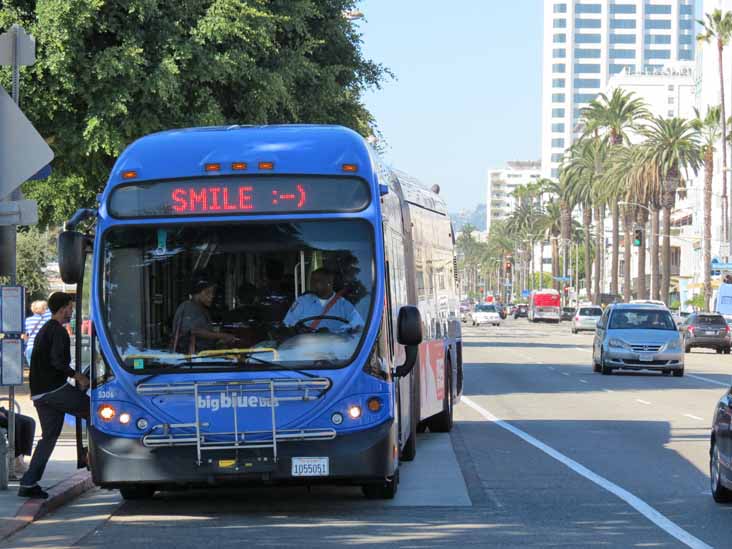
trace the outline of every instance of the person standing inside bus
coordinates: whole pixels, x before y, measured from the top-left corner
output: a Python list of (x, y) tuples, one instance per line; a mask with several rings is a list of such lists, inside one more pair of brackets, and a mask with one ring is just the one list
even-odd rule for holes
[(33, 314), (25, 319), (24, 334), (23, 338), (26, 346), (25, 350), (26, 364), (30, 365), (32, 352), (36, 336), (45, 323), (51, 318), (51, 314), (48, 308), (47, 302), (43, 300), (36, 300), (31, 305), (31, 310)]
[[(303, 324), (311, 331), (326, 330), (334, 333), (360, 330), (364, 325), (364, 321), (354, 306), (339, 293), (334, 292), (334, 275), (325, 268), (315, 269), (311, 274), (310, 283), (311, 292), (304, 294), (297, 299), (284, 318), (283, 322), (286, 327), (294, 327), (305, 318), (317, 317)], [(325, 316), (342, 318), (346, 322), (325, 318), (316, 318)]]
[(215, 296), (216, 285), (204, 275), (197, 274), (192, 281), (190, 299), (180, 304), (174, 316), (173, 323), (173, 351), (192, 355), (203, 350), (213, 349), (218, 342), (229, 344), (237, 341), (237, 337), (231, 334), (213, 331), (211, 327), (211, 319), (209, 311)]
[[(74, 308), (73, 298), (68, 293), (56, 292), (50, 296), (48, 303), (52, 317), (37, 333), (31, 358), (30, 377), (30, 387), (31, 397), (40, 421), (42, 436), (33, 453), (28, 469), (20, 480), (19, 496), (45, 499), (49, 496), (38, 484), (44, 473), (47, 464), (62, 430), (66, 413), (85, 419), (89, 418), (90, 398), (84, 393), (90, 384), (87, 377), (71, 368), (71, 357), (70, 338), (63, 325), (70, 321)], [(74, 378), (76, 387), (67, 383), (67, 378)]]

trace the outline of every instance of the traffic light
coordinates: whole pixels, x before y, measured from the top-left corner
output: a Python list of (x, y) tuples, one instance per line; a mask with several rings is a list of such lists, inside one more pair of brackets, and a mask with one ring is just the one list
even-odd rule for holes
[(641, 247), (643, 240), (643, 229), (641, 228), (635, 228), (634, 231), (633, 245), (637, 247)]
[(506, 261), (505, 266), (506, 271), (508, 271), (510, 270), (512, 266), (511, 262)]

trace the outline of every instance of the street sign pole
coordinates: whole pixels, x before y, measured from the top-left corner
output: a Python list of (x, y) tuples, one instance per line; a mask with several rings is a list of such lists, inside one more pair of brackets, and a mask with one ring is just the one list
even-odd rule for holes
[[(9, 32), (0, 36), (0, 64), (10, 64), (12, 68), (12, 99), (16, 106), (19, 105), (20, 83), (20, 66), (33, 64), (35, 60), (35, 39), (28, 35), (18, 24), (12, 26)], [(0, 274), (9, 278), (9, 284), (13, 286), (16, 284), (16, 224), (0, 226)], [(7, 457), (8, 465), (7, 470), (10, 476), (14, 474), (15, 440), (15, 395), (14, 386), (10, 385), (8, 391), (9, 402), (8, 411), (8, 450)], [(10, 193), (9, 198), (11, 202), (19, 200), (23, 197), (18, 186)], [(0, 202), (4, 201), (0, 196)]]
[[(5, 266), (3, 274), (9, 277), (9, 285), (16, 285), (17, 271), (16, 259), (17, 235), (16, 225), (0, 226), (0, 259)], [(9, 405), (8, 410), (8, 441), (7, 470), (10, 477), (14, 477), (15, 461), (15, 396), (14, 385), (9, 385), (8, 390)], [(19, 67), (19, 34), (15, 25), (11, 28), (12, 36), (12, 77), (11, 96), (15, 104), (19, 106), (19, 90), (20, 86)], [(15, 189), (10, 196), (11, 201), (19, 200), (21, 196), (20, 189)]]

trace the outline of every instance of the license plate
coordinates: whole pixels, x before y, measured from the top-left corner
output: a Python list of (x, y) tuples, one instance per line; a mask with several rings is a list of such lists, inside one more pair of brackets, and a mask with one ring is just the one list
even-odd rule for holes
[(301, 477), (306, 477), (329, 476), (329, 457), (292, 457), (292, 476)]
[(655, 359), (654, 355), (645, 355), (641, 354), (640, 356), (639, 354), (639, 361), (642, 362), (651, 362)]
[(705, 331), (705, 335), (717, 335), (717, 332), (715, 331)]

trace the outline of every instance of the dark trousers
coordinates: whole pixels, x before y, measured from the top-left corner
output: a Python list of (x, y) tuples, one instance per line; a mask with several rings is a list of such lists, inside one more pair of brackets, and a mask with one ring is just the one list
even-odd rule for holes
[[(22, 455), (31, 455), (32, 451), (35, 432), (35, 422), (33, 418), (19, 414), (15, 414), (15, 457)], [(7, 412), (4, 408), (0, 408), (0, 427), (8, 429), (8, 419)]]
[(20, 481), (20, 485), (26, 487), (35, 486), (43, 476), (46, 466), (62, 430), (66, 413), (85, 419), (89, 418), (90, 401), (88, 396), (76, 388), (65, 384), (62, 388), (34, 401), (34, 405), (37, 411), (41, 426), (42, 436), (34, 451), (27, 471)]

